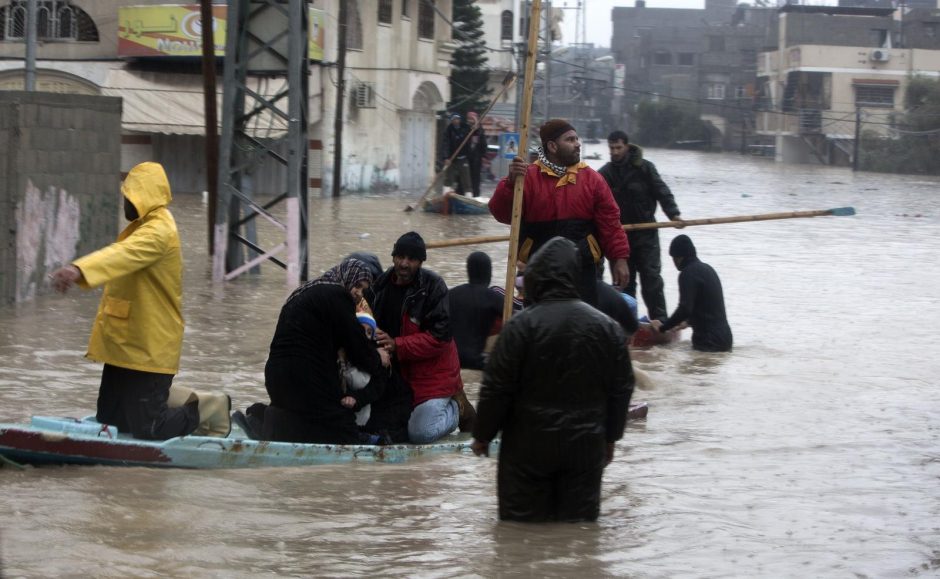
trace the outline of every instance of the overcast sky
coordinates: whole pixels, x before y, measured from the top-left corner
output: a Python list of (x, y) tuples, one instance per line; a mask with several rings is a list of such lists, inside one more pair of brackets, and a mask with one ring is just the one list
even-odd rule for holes
[[(635, 0), (581, 0), (587, 20), (586, 30), (587, 34), (586, 42), (609, 47), (612, 32), (611, 11), (613, 7), (635, 7)], [(704, 0), (647, 0), (646, 6), (654, 8), (704, 8)], [(576, 25), (577, 19), (576, 10), (570, 9), (565, 11), (565, 19), (563, 29), (564, 38), (563, 43), (573, 43), (576, 39)], [(578, 0), (552, 0), (552, 7), (561, 7), (574, 8), (578, 6)]]

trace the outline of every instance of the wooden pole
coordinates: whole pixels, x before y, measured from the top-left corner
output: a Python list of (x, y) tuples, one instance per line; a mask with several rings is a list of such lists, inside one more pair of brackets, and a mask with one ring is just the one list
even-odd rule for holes
[(347, 49), (347, 4), (346, 0), (341, 0), (339, 4), (337, 44), (337, 71), (334, 125), (334, 148), (332, 194), (334, 198), (340, 197), (342, 182), (342, 146), (343, 124), (343, 108), (345, 97), (345, 69)]
[(201, 0), (200, 12), (202, 36), (202, 70), (204, 82), (205, 142), (206, 170), (206, 182), (208, 202), (208, 251), (211, 256), (215, 249), (215, 221), (218, 198), (218, 176), (219, 143), (217, 113), (217, 82), (214, 37), (214, 17), (211, 0)]
[[(674, 221), (628, 224), (622, 226), (625, 231), (644, 230), (718, 224), (814, 217), (825, 216), (848, 216), (856, 214), (853, 207), (842, 207), (824, 210), (812, 210), (711, 218)], [(495, 236), (486, 236), (459, 238), (440, 241), (432, 241), (425, 244), (429, 248), (438, 248), (500, 242), (509, 240), (511, 236), (501, 235)]]
[[(523, 155), (528, 148), (528, 138), (536, 60), (536, 54), (538, 43), (538, 35), (541, 6), (541, 0), (533, 0), (529, 16), (529, 24), (522, 106), (521, 107), (521, 125), (519, 129), (519, 144), (518, 151)], [(512, 313), (513, 297), (516, 266), (518, 255), (518, 245), (519, 231), (523, 206), (523, 193), (524, 175), (517, 177), (514, 184), (513, 206), (510, 225), (509, 247), (505, 286), (505, 295), (503, 313), (503, 322), (507, 321)]]

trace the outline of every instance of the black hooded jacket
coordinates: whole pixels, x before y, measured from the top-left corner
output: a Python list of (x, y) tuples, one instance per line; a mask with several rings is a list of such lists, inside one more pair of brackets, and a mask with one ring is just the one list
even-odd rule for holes
[(598, 171), (606, 180), (621, 211), (621, 224), (656, 222), (655, 215), (658, 203), (670, 220), (680, 216), (680, 211), (671, 191), (660, 176), (654, 164), (644, 159), (642, 149), (634, 144), (629, 144), (627, 156), (619, 162), (608, 162)]
[[(575, 283), (579, 267), (574, 244), (568, 240), (556, 237), (546, 243), (528, 263), (524, 279), (526, 296), (534, 303), (514, 316), (505, 326), (485, 368), (473, 436), (477, 440), (490, 441), (501, 431), (499, 490), (501, 517), (534, 520), (553, 518), (551, 513), (513, 512), (511, 496), (528, 493), (526, 476), (515, 476), (521, 469), (533, 476), (563, 478), (590, 471), (603, 470), (606, 444), (620, 439), (623, 435), (634, 379), (624, 333), (615, 321), (579, 299)], [(585, 501), (599, 501), (599, 475), (596, 488), (570, 489), (572, 495), (582, 493)], [(585, 479), (573, 478), (584, 486)]]
[(493, 326), (502, 318), (503, 296), (488, 287), (491, 279), (492, 264), (488, 255), (482, 252), (473, 252), (467, 260), (468, 283), (451, 288), (448, 293), (451, 327), (457, 346), (461, 368), (482, 369), (484, 364), (484, 351), (487, 338), (499, 328)]
[(675, 327), (685, 321), (693, 328), (692, 343), (694, 349), (702, 351), (731, 351), (733, 343), (732, 332), (727, 320), (722, 287), (719, 277), (712, 267), (698, 259), (693, 246), (691, 250), (692, 254), (684, 257), (679, 267), (679, 304), (675, 311), (662, 326), (661, 330), (666, 331)]

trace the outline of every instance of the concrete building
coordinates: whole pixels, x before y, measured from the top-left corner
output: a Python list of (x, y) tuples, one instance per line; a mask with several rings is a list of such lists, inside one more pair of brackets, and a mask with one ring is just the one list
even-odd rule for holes
[[(343, 185), (348, 190), (425, 186), (433, 172), (435, 131), (434, 116), (448, 98), (449, 61), (453, 50), (450, 22), (452, 0), (430, 3), (419, 0), (316, 0), (311, 3), (311, 44), (308, 115), (310, 141), (309, 194), (322, 194), (332, 181), (333, 121), (335, 117), (336, 29), (340, 1), (347, 2), (348, 16), (347, 93), (344, 105)], [(39, 0), (39, 43), (37, 53), (37, 91), (118, 96), (122, 98), (121, 171), (145, 159), (165, 165), (175, 193), (201, 192), (205, 187), (204, 125), (198, 3), (182, 5), (159, 0)], [(0, 90), (23, 89), (25, 0), (0, 0)], [(258, 166), (253, 177), (255, 193), (282, 188), (282, 171), (272, 163)], [(225, 1), (214, 1), (216, 52), (221, 64), (224, 55)], [(267, 95), (275, 94), (283, 80), (257, 77), (257, 91)], [(257, 124), (258, 137), (280, 129), (277, 118)], [(222, 75), (218, 79), (221, 104)]]
[(706, 0), (704, 9), (646, 8), (644, 0), (637, 0), (635, 7), (615, 7), (612, 12), (613, 29), (612, 50), (615, 60), (623, 68), (625, 92), (620, 109), (622, 113), (613, 122), (632, 131), (630, 113), (642, 100), (674, 99), (698, 108), (703, 119), (709, 121), (721, 137), (721, 146), (729, 150), (741, 147), (753, 132), (751, 105), (754, 90), (756, 54), (764, 45), (773, 10), (760, 7), (737, 6), (736, 0)]
[(812, 162), (828, 164), (850, 164), (852, 157), (858, 119), (868, 119), (864, 128), (890, 135), (894, 113), (902, 112), (907, 85), (914, 74), (937, 78), (940, 67), (940, 9), (922, 8), (903, 12), (892, 8), (829, 7), (787, 5), (778, 10), (774, 31), (777, 39), (775, 49), (759, 54), (758, 67), (759, 82), (757, 132), (776, 138), (776, 159), (786, 162)]

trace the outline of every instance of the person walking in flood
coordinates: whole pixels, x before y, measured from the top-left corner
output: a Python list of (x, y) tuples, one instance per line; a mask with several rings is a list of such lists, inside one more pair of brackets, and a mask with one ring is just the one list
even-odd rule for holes
[(575, 128), (564, 119), (551, 119), (540, 127), (541, 147), (538, 160), (531, 164), (517, 156), (510, 162), (509, 175), (500, 181), (489, 203), (490, 213), (501, 223), (511, 223), (514, 184), (517, 177), (524, 176), (522, 213), (520, 226), (518, 259), (524, 263), (549, 239), (559, 235), (573, 241), (578, 247), (581, 260), (577, 283), (582, 299), (593, 305), (597, 304), (596, 283), (600, 262), (605, 256), (610, 261), (614, 285), (622, 287), (628, 283), (630, 274), (627, 262), (631, 250), (619, 219), (620, 212), (607, 184), (601, 176), (580, 159), (581, 143)]
[[(620, 211), (620, 224), (654, 223), (657, 203), (670, 220), (681, 221), (679, 209), (671, 191), (660, 176), (654, 164), (644, 158), (642, 148), (630, 143), (627, 133), (617, 130), (608, 135), (610, 159), (599, 171), (609, 185)], [(658, 230), (652, 229), (626, 232), (631, 250), (628, 263), (631, 277), (623, 289), (630, 295), (636, 297), (637, 278), (639, 277), (642, 297), (647, 309), (648, 318), (664, 320), (668, 314), (664, 293), (664, 284), (661, 274), (661, 254)]]
[(532, 522), (549, 521), (594, 521), (599, 514), (603, 468), (613, 460), (615, 442), (623, 436), (634, 380), (625, 334), (614, 320), (580, 300), (576, 284), (581, 259), (572, 241), (557, 237), (547, 241), (528, 263), (524, 277), (525, 293), (531, 304), (507, 322), (484, 370), (472, 449), (477, 456), (488, 455), (489, 444), (501, 430), (497, 483), (500, 519)]
[(158, 163), (144, 162), (131, 169), (121, 187), (125, 217), (130, 223), (119, 235), (116, 242), (56, 270), (50, 275), (53, 287), (62, 294), (75, 285), (88, 289), (104, 285), (104, 290), (93, 326), (86, 357), (104, 364), (97, 403), (96, 420), (141, 439), (162, 440), (193, 433), (203, 420), (219, 423), (216, 434), (227, 435), (230, 428), (230, 399), (224, 395), (204, 395), (201, 400), (189, 390), (180, 406), (170, 408), (168, 402), (172, 381), (178, 371), (184, 330), (182, 311), (182, 259), (180, 242), (175, 221), (168, 207), (173, 197), (164, 168)]
[(678, 280), (679, 286), (679, 305), (671, 316), (664, 322), (652, 320), (650, 324), (660, 332), (670, 331), (685, 322), (693, 328), (692, 345), (695, 350), (711, 352), (720, 352), (731, 351), (733, 343), (732, 332), (727, 320), (722, 286), (719, 277), (712, 267), (698, 259), (696, 249), (691, 239), (685, 235), (679, 235), (671, 242), (669, 252), (675, 265), (680, 272)]

